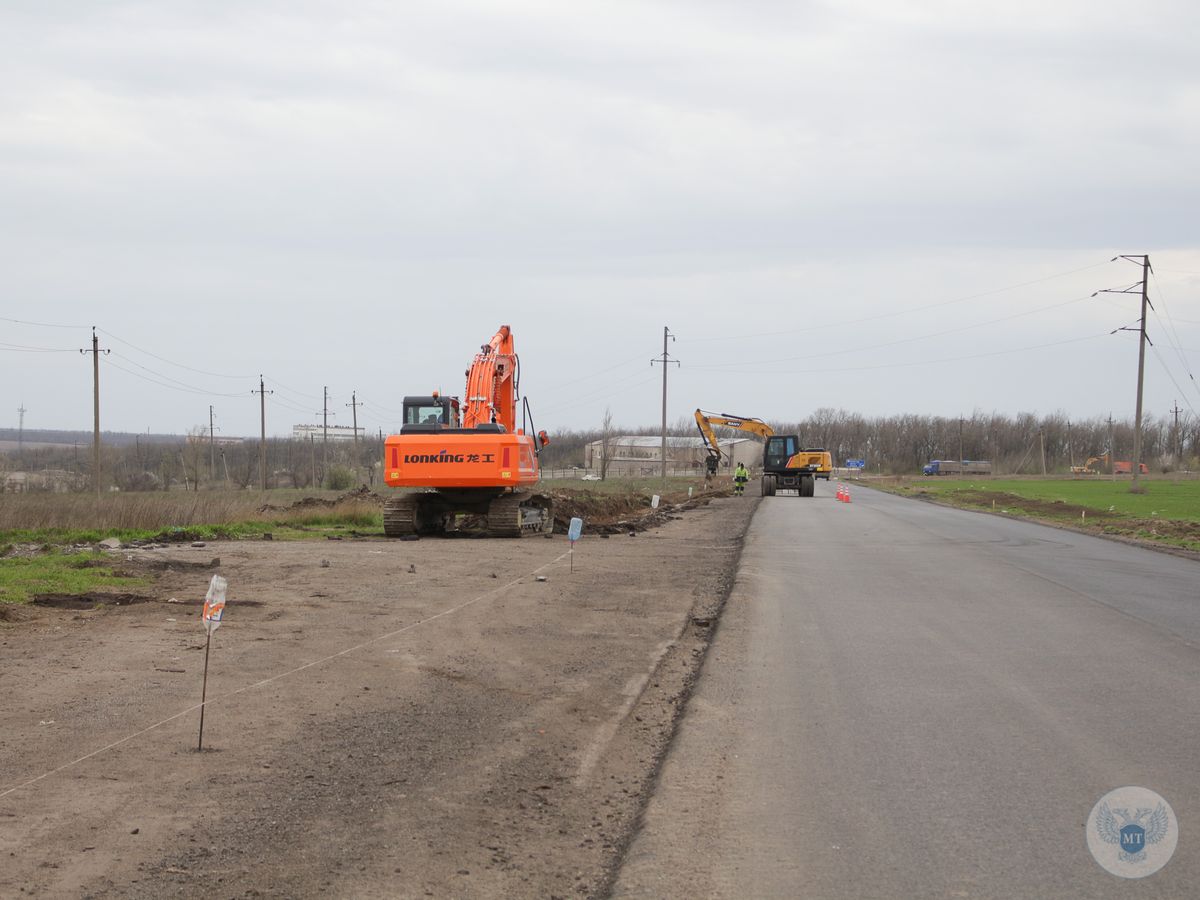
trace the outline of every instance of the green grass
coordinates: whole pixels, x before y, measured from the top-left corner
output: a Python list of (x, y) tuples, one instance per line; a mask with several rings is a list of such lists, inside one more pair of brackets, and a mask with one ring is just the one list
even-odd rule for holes
[(1051, 502), (1059, 501), (1076, 506), (1138, 518), (1160, 518), (1196, 522), (1200, 522), (1200, 481), (1140, 480), (1146, 493), (1138, 494), (1129, 493), (1129, 479), (1115, 482), (1093, 476), (1078, 479), (1026, 481), (1020, 480), (973, 480), (951, 481), (939, 479), (914, 482), (907, 493), (922, 491), (951, 499), (958, 493), (994, 492), (1009, 494), (1019, 498)]
[(145, 578), (116, 575), (106, 563), (111, 562), (109, 558), (97, 553), (74, 554), (49, 553), (31, 557), (0, 559), (0, 603), (23, 603), (35, 596), (48, 593), (79, 594), (110, 588), (129, 588), (143, 586), (150, 582)]
[(878, 487), (903, 495), (926, 498), (965, 508), (993, 510), (1004, 514), (1068, 525), (1108, 534), (1123, 535), (1200, 551), (1200, 481), (1187, 480), (1141, 479), (1144, 493), (1131, 494), (1129, 478), (1116, 481), (1092, 476), (1083, 478), (1025, 480), (1017, 479), (947, 479), (911, 478), (879, 482)]

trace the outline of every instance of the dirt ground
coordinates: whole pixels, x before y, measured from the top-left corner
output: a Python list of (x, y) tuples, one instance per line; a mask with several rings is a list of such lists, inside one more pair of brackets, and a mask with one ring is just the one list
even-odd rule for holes
[[(153, 574), (154, 586), (99, 609), (23, 608), (0, 625), (0, 895), (115, 897), (602, 897), (637, 820), (727, 591), (756, 498), (724, 499), (659, 516), (648, 530), (584, 536), (571, 563), (564, 535), (514, 540), (426, 539), (418, 541), (228, 542), (116, 551), (123, 568)], [(212, 641), (203, 753), (196, 752), (205, 639), (198, 612), (208, 580), (217, 571), (230, 581), (228, 614)]]

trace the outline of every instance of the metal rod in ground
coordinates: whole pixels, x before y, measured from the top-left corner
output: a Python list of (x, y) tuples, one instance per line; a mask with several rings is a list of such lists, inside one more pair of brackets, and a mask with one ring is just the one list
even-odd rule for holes
[(198, 752), (202, 751), (204, 717), (206, 698), (207, 673), (208, 671), (209, 653), (211, 642), (211, 632), (209, 632), (206, 638), (204, 668), (202, 692), (202, 701), (200, 711), (200, 720), (198, 746), (197, 748)]

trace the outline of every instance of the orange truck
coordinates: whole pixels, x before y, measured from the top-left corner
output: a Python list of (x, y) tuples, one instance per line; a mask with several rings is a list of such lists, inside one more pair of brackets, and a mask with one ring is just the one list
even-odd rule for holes
[(482, 345), (468, 371), (465, 398), (443, 396), (438, 393), (404, 397), (401, 433), (388, 436), (384, 446), (384, 482), (391, 487), (412, 489), (384, 501), (384, 530), (388, 537), (443, 534), (456, 532), (482, 534), (494, 537), (516, 537), (553, 531), (552, 499), (532, 490), (540, 480), (539, 453), (549, 441), (545, 432), (534, 433), (527, 399), (521, 411), (522, 427), (517, 426), (519, 391), (519, 363), (510, 326), (503, 325), (487, 344)]
[[(1113, 469), (1113, 474), (1132, 474), (1132, 462), (1116, 460), (1112, 463)], [(1139, 463), (1139, 474), (1148, 474), (1148, 469), (1145, 463)]]

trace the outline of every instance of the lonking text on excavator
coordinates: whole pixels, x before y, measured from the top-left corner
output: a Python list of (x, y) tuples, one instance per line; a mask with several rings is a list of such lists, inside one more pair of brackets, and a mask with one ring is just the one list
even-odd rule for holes
[(832, 456), (822, 448), (801, 449), (799, 437), (795, 435), (776, 435), (771, 427), (760, 419), (720, 413), (709, 413), (697, 408), (695, 415), (697, 425), (707, 444), (708, 456), (706, 463), (708, 474), (715, 474), (722, 455), (718, 440), (713, 430), (714, 425), (750, 432), (765, 439), (761, 488), (762, 496), (774, 496), (781, 491), (793, 491), (797, 497), (814, 497), (815, 479), (822, 478), (828, 481), (832, 470)]
[(384, 531), (389, 537), (480, 532), (493, 537), (516, 537), (553, 531), (552, 499), (531, 490), (540, 480), (539, 453), (548, 442), (545, 431), (534, 434), (527, 399), (522, 408), (522, 427), (517, 427), (520, 369), (510, 326), (504, 325), (476, 355), (467, 373), (465, 399), (442, 396), (437, 392), (427, 396), (406, 396), (403, 401), (403, 422), (400, 433), (387, 437), (384, 449), (384, 479), (387, 486), (418, 489), (387, 499), (384, 509)]

